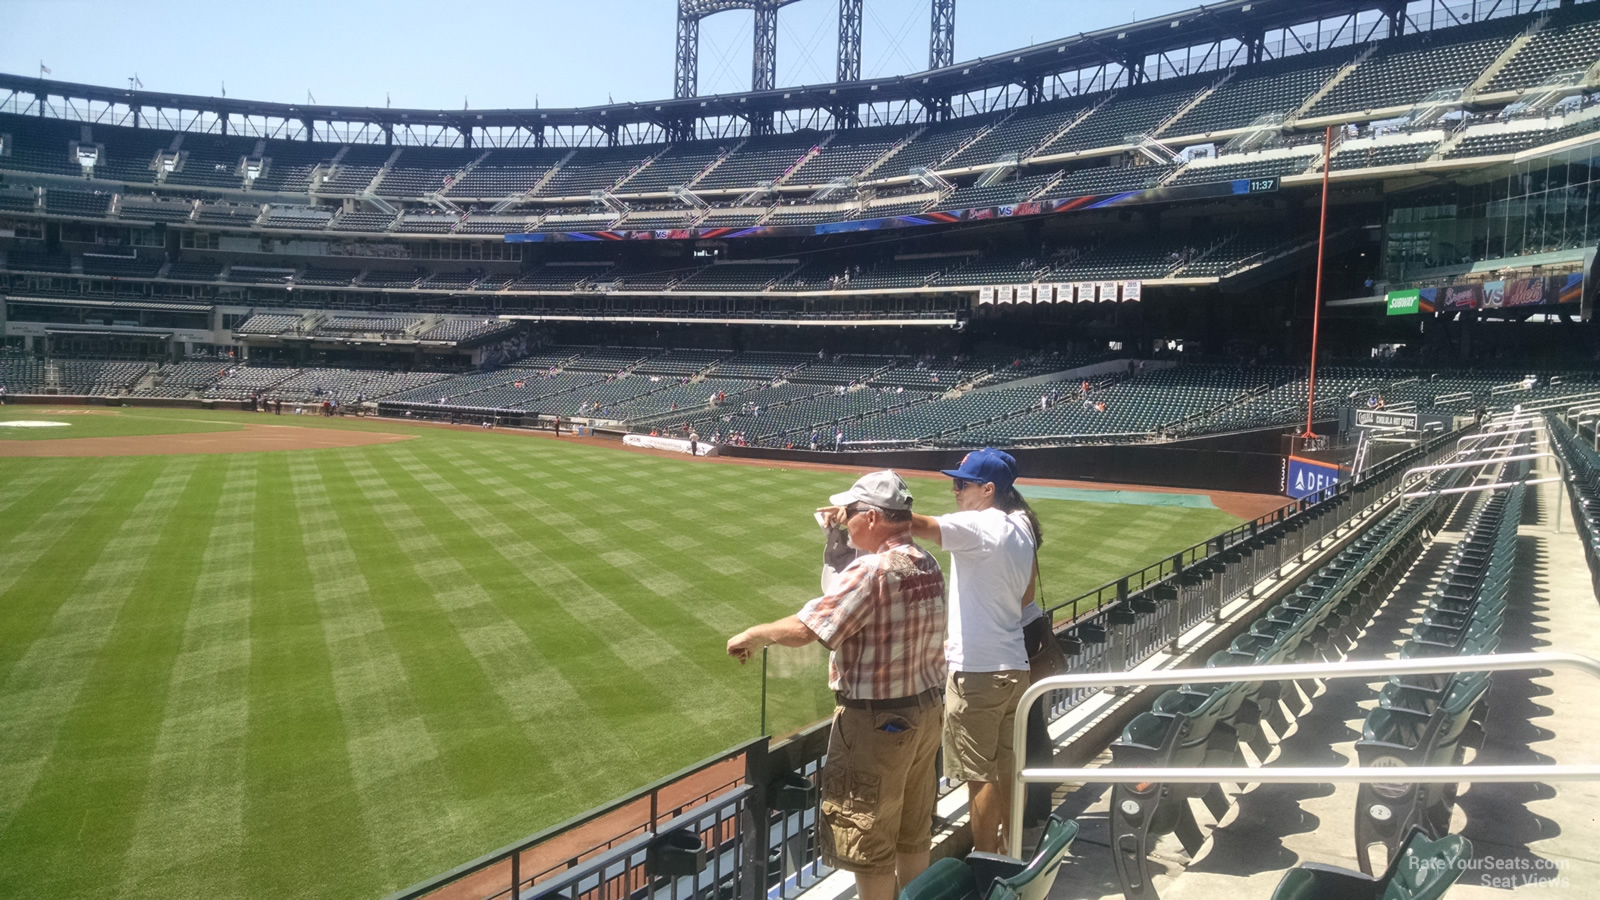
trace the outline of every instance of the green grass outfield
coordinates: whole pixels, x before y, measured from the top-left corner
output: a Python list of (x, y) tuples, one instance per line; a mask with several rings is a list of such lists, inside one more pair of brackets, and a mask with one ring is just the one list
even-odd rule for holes
[[(0, 459), (0, 898), (376, 898), (528, 834), (757, 734), (761, 672), (724, 656), (725, 639), (745, 625), (791, 613), (817, 591), (820, 539), (810, 511), (854, 476), (660, 457), (520, 435), (285, 417), (271, 423), (412, 432), (416, 440), (354, 449), (157, 457)], [(1042, 567), (1049, 598), (1064, 599), (1229, 527), (1237, 520), (1217, 510), (1038, 500), (1047, 538)], [(770, 729), (781, 734), (828, 711), (820, 652), (801, 650), (774, 657)], [(64, 417), (102, 430), (112, 420), (132, 429), (266, 421), (246, 414), (125, 409), (119, 417)], [(920, 510), (953, 508), (945, 479), (912, 479)], [(2, 418), (51, 418), (34, 407), (4, 407)]]

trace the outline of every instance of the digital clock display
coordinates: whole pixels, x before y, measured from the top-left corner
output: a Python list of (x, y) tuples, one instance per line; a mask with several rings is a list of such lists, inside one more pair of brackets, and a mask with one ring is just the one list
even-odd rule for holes
[(1250, 179), (1238, 179), (1233, 182), (1233, 194), (1246, 194), (1276, 192), (1279, 188), (1279, 179), (1276, 175), (1271, 177)]

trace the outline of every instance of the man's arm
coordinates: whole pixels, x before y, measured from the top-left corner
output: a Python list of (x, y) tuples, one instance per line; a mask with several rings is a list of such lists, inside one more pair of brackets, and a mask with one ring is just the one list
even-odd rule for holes
[(911, 531), (914, 538), (930, 542), (936, 546), (943, 547), (940, 521), (935, 517), (917, 514), (913, 513), (911, 517)]
[(818, 636), (796, 616), (790, 616), (783, 619), (751, 627), (730, 639), (727, 645), (727, 654), (736, 657), (743, 665), (756, 651), (773, 644), (789, 647), (798, 647), (807, 645), (818, 640)]

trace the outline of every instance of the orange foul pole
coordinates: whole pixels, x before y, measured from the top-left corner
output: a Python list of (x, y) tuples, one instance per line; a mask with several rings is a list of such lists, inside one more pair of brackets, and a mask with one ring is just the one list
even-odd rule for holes
[(1299, 437), (1308, 439), (1316, 437), (1313, 428), (1313, 418), (1315, 398), (1317, 353), (1318, 345), (1328, 203), (1328, 183), (1330, 166), (1332, 127), (1328, 125), (1325, 129), (1324, 152), (1321, 197), (1321, 211), (1318, 240), (1316, 280), (1314, 290), (1313, 329), (1310, 358), (1310, 369), (1305, 430)]

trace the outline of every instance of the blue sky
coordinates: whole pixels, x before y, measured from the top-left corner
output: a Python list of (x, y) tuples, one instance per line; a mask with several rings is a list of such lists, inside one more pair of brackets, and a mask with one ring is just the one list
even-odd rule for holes
[[(41, 59), (59, 80), (122, 86), (136, 73), (146, 89), (214, 95), (270, 101), (305, 102), (308, 90), (321, 104), (384, 106), (431, 108), (563, 107), (670, 97), (672, 90), (676, 0), (474, 0), (454, 4), (413, 0), (280, 0), (251, 4), (231, 0), (0, 0), (0, 72), (36, 76)], [(1191, 0), (957, 0), (956, 57), (963, 60), (1196, 6)], [(927, 67), (929, 0), (864, 0), (863, 76), (893, 76)], [(837, 9), (836, 0), (800, 0), (779, 11), (778, 84), (807, 84), (833, 80)], [(702, 21), (700, 94), (745, 90), (750, 84), (751, 12), (727, 12)]]

